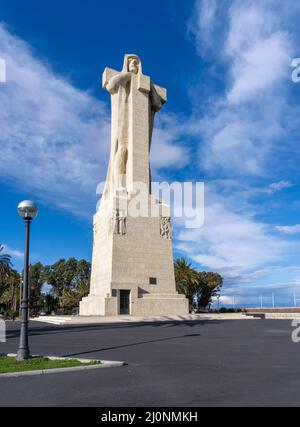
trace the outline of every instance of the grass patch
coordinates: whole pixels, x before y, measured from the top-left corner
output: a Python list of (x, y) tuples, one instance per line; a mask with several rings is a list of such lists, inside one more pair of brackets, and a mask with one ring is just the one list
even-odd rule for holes
[(64, 368), (94, 365), (101, 364), (101, 361), (94, 361), (85, 363), (75, 359), (51, 360), (45, 357), (33, 357), (29, 360), (20, 362), (15, 359), (17, 358), (6, 356), (0, 356), (0, 374), (5, 373), (23, 372), (50, 369), (60, 368)]

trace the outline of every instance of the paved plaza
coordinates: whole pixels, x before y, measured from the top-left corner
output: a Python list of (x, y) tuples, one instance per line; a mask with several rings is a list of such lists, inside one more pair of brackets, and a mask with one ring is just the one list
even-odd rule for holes
[[(30, 345), (33, 354), (83, 357), (126, 361), (127, 365), (123, 367), (87, 372), (56, 374), (51, 375), (0, 379), (0, 388), (6, 392), (0, 394), (0, 406), (179, 406), (300, 406), (300, 371), (299, 358), (300, 344), (294, 344), (291, 339), (291, 322), (286, 320), (199, 320), (197, 321), (173, 321), (162, 323), (127, 323), (59, 326), (39, 323), (31, 323)], [(18, 345), (19, 323), (8, 322), (8, 342), (1, 345), (1, 352), (15, 352)]]

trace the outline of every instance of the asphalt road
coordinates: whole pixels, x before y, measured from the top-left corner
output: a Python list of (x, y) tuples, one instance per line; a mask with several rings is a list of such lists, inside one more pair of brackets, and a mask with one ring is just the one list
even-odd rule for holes
[[(39, 376), (0, 379), (0, 406), (102, 406), (134, 407), (171, 406), (175, 407), (192, 406), (300, 406), (300, 344), (294, 344), (291, 339), (292, 326), (289, 320), (230, 320), (225, 321), (204, 321), (143, 324), (112, 324), (69, 326), (57, 326), (35, 323), (30, 324), (31, 331), (30, 342), (32, 354), (91, 357), (109, 360), (125, 360), (129, 365), (120, 368), (116, 368)], [(0, 344), (0, 352), (16, 352), (18, 345), (19, 323), (8, 322), (8, 340), (6, 344)]]

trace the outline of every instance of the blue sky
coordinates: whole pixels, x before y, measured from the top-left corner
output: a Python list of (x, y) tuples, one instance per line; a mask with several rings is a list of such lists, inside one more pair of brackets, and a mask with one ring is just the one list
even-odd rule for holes
[(138, 53), (142, 59), (144, 72), (152, 77), (155, 83), (168, 88), (169, 100), (157, 121), (153, 144), (152, 163), (154, 180), (204, 181), (206, 186), (205, 226), (198, 230), (187, 230), (175, 223), (174, 256), (185, 256), (201, 269), (217, 271), (224, 275), (223, 303), (230, 303), (234, 294), (239, 305), (259, 305), (262, 294), (265, 305), (270, 305), (273, 291), (278, 305), (292, 305), (294, 290), (300, 303), (300, 211), (299, 186), (300, 84), (292, 81), (291, 60), (300, 56), (299, 31), (300, 6), (295, 1), (263, 0), (168, 0), (147, 2), (134, 0), (105, 2), (95, 0), (37, 1), (0, 0), (0, 57), (7, 63), (7, 82), (0, 84), (0, 141), (1, 145), (0, 172), (1, 210), (0, 240), (12, 255), (15, 266), (21, 269), (23, 246), (23, 225), (16, 213), (16, 205), (24, 198), (34, 199), (40, 205), (40, 214), (32, 229), (32, 262), (52, 263), (61, 257), (91, 258), (92, 238), (92, 218), (97, 201), (95, 190), (97, 183), (105, 178), (109, 148), (109, 97), (101, 88), (101, 73), (106, 66), (121, 70), (124, 53)]

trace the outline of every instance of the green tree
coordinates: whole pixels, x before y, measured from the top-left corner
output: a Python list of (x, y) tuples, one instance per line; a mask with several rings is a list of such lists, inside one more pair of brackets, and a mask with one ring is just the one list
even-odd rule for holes
[(43, 286), (45, 282), (44, 267), (40, 262), (37, 263), (32, 265), (31, 264), (29, 269), (30, 285), (30, 305), (31, 309), (35, 310), (41, 308), (42, 303), (41, 300), (41, 295)]
[(2, 253), (4, 249), (4, 247), (1, 243), (0, 245), (0, 267), (6, 269), (12, 268), (11, 256), (7, 254)]
[(0, 297), (0, 304), (4, 306), (6, 310), (10, 310), (15, 312), (18, 310), (20, 298), (20, 286), (21, 276), (19, 272), (15, 270), (11, 269), (7, 272), (5, 279), (5, 283), (2, 290)]
[(217, 273), (209, 272), (198, 272), (198, 286), (196, 294), (197, 301), (198, 307), (207, 307), (211, 302), (213, 297), (219, 292), (221, 287), (223, 283), (223, 277)]
[(89, 291), (89, 283), (87, 282), (80, 282), (82, 283), (78, 284), (74, 290), (69, 290), (71, 289), (64, 290), (63, 294), (60, 300), (60, 306), (66, 309), (71, 309), (79, 306), (79, 304), (82, 299), (83, 298), (88, 295)]
[(45, 266), (44, 273), (44, 277), (46, 282), (51, 285), (54, 296), (58, 298), (62, 296), (64, 290), (72, 288), (72, 283), (76, 275), (77, 269), (77, 260), (74, 258), (70, 258), (69, 260), (61, 259), (53, 264), (54, 265)]
[(91, 264), (85, 260), (81, 260), (77, 262), (76, 273), (73, 278), (72, 283), (70, 288), (64, 289), (63, 293), (60, 299), (60, 307), (67, 309), (71, 309), (75, 307), (78, 307), (80, 302), (84, 297), (88, 295), (89, 291), (90, 278), (91, 270)]
[(12, 267), (11, 256), (3, 253), (4, 247), (1, 243), (0, 246), (0, 301), (1, 311), (9, 309), (10, 303), (9, 297), (8, 294), (10, 286), (11, 275)]
[(77, 261), (74, 257), (67, 260), (62, 259), (50, 266), (46, 266), (44, 272), (44, 277), (48, 284), (52, 286), (52, 293), (59, 301), (59, 305), (63, 308), (67, 308), (69, 309), (78, 306), (81, 299), (89, 293), (89, 287), (91, 268), (91, 264), (84, 260)]
[(199, 272), (188, 263), (184, 258), (181, 258), (176, 260), (174, 264), (175, 274), (176, 288), (179, 293), (186, 295), (189, 300), (190, 310), (196, 303), (198, 307), (207, 307), (211, 301), (212, 297), (219, 291), (224, 279), (219, 274), (210, 272)]
[(46, 313), (50, 313), (56, 309), (59, 303), (58, 299), (54, 297), (51, 293), (46, 293), (48, 294), (42, 295), (44, 310), (45, 308)]
[(191, 264), (187, 262), (184, 258), (181, 258), (176, 260), (174, 264), (176, 288), (179, 293), (186, 295), (189, 300), (190, 309), (193, 305), (194, 301), (194, 296), (197, 290), (198, 282), (198, 274), (196, 270), (192, 268)]

